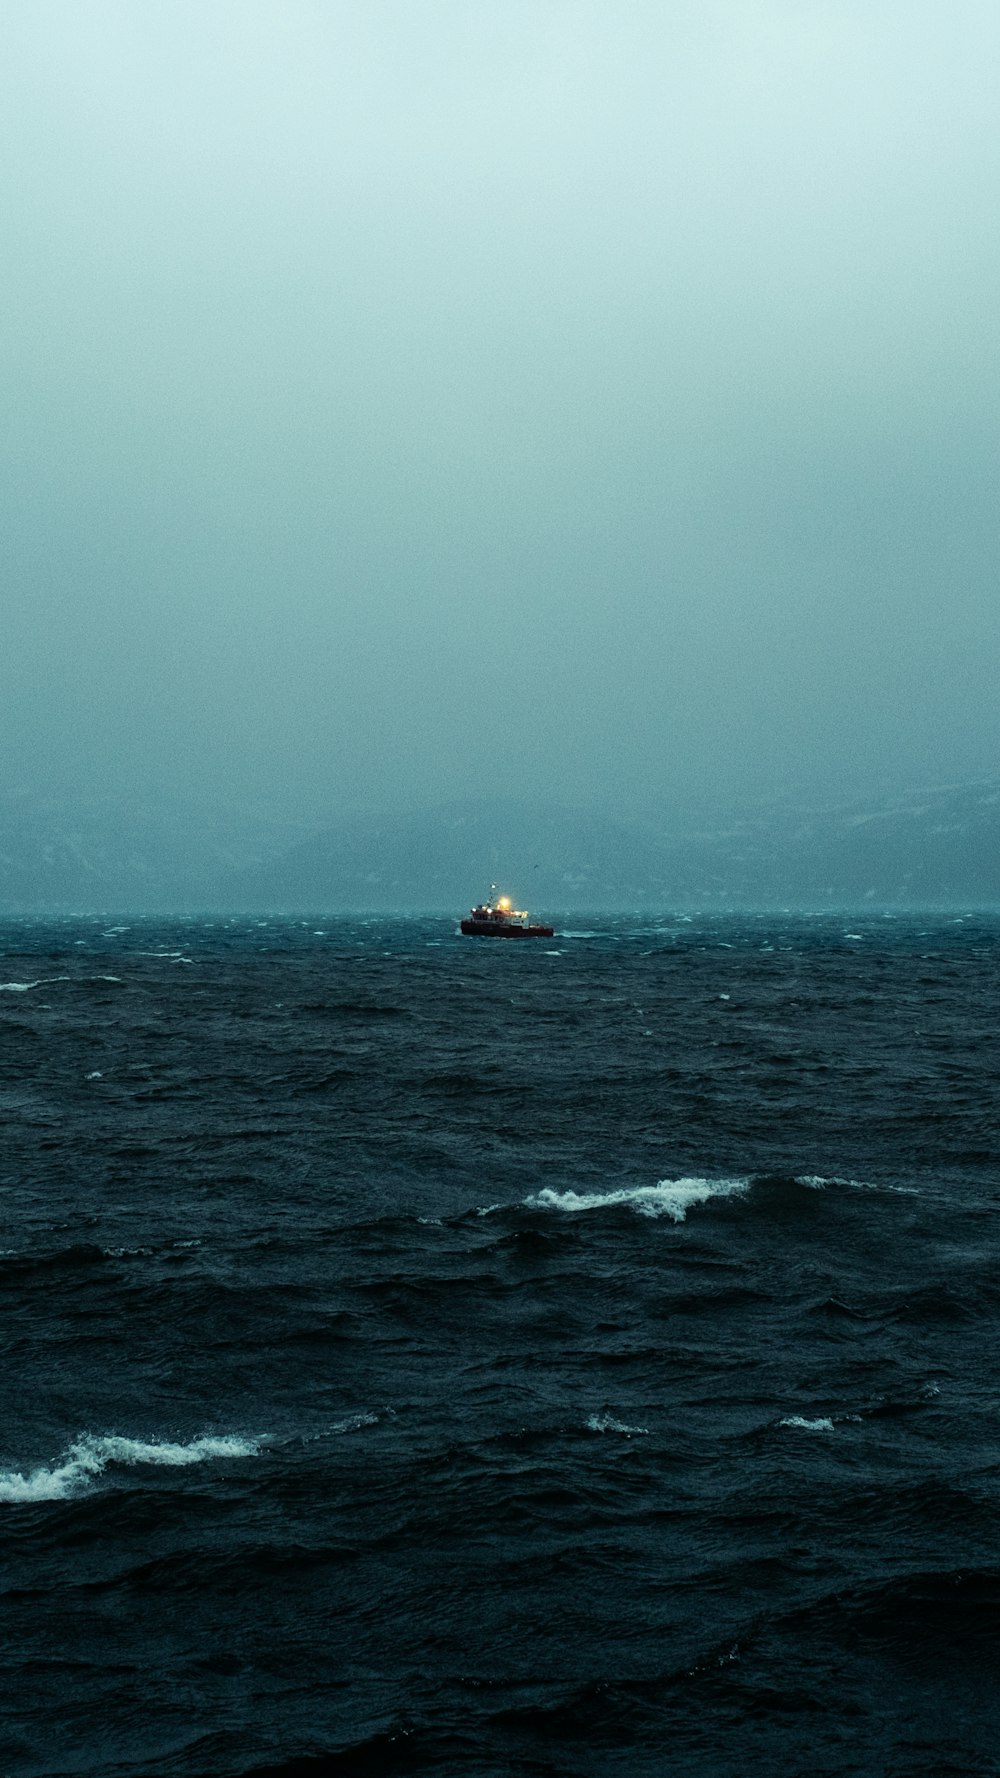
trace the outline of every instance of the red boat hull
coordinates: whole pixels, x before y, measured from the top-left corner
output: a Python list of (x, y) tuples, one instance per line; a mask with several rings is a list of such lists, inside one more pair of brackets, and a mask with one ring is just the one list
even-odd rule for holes
[(461, 931), (464, 935), (503, 938), (553, 938), (554, 928), (539, 925), (519, 926), (513, 923), (506, 925), (496, 922), (481, 922), (466, 918), (461, 921)]

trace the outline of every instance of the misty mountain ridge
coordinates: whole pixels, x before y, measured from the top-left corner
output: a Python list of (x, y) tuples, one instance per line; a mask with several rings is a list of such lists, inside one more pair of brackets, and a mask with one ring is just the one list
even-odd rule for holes
[(1000, 906), (1000, 778), (909, 791), (822, 807), (787, 801), (731, 813), (707, 806), (670, 806), (640, 819), (620, 820), (601, 812), (515, 799), (468, 799), (406, 814), (344, 817), (330, 827), (286, 816), (268, 805), (189, 803), (168, 799), (137, 805), (109, 797), (32, 799), (22, 794), (0, 798), (0, 909), (8, 914), (257, 912), (300, 913), (440, 911), (458, 915), (496, 883), (535, 913), (557, 916), (575, 909), (707, 909)]

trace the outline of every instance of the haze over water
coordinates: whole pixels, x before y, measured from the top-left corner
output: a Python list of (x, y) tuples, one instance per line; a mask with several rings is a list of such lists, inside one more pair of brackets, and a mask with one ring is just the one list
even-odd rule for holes
[(4, 333), (5, 685), (0, 730), (9, 783), (22, 789), (270, 799), (311, 818), (436, 803), (464, 793), (485, 745), (556, 800), (632, 809), (676, 792), (731, 802), (785, 786), (820, 796), (992, 771), (996, 758), (995, 483), (998, 301), (996, 72), (1000, 22), (988, 4), (699, 4), (389, 0), (380, 3), (19, 0), (6, 11), (0, 111)]

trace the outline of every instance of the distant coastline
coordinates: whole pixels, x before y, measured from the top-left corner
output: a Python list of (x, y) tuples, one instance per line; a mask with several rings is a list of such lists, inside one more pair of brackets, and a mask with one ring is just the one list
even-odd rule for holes
[(1000, 907), (1000, 779), (981, 780), (817, 807), (787, 801), (742, 812), (672, 808), (631, 821), (559, 804), (470, 800), (403, 815), (358, 817), (327, 827), (281, 820), (270, 813), (168, 801), (139, 807), (115, 800), (0, 798), (0, 914), (141, 912), (168, 914), (217, 911), (306, 914), (322, 911), (448, 912), (467, 904), (469, 884), (502, 879), (530, 904), (566, 911), (594, 909), (892, 909)]

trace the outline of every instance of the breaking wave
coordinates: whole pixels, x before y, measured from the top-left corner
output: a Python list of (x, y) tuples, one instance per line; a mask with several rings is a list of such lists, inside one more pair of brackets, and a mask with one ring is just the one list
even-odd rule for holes
[(0, 984), (0, 992), (26, 993), (38, 987), (65, 982), (83, 983), (93, 981), (120, 984), (122, 979), (118, 975), (103, 974), (88, 976), (78, 976), (61, 974), (56, 976), (41, 978), (27, 982), (15, 981)]
[(624, 1188), (602, 1193), (582, 1193), (545, 1188), (525, 1201), (527, 1207), (573, 1214), (613, 1207), (628, 1207), (638, 1214), (652, 1218), (667, 1216), (676, 1222), (684, 1221), (688, 1210), (716, 1198), (726, 1199), (746, 1195), (752, 1182), (747, 1178), (712, 1180), (704, 1178), (682, 1178), (675, 1180), (661, 1180), (655, 1186)]
[(616, 1434), (628, 1437), (635, 1436), (647, 1436), (649, 1431), (648, 1427), (628, 1424), (619, 1420), (608, 1412), (603, 1414), (590, 1416), (586, 1423), (587, 1430), (600, 1434)]
[(87, 1489), (110, 1465), (175, 1467), (191, 1465), (210, 1460), (247, 1458), (259, 1454), (262, 1440), (232, 1436), (199, 1438), (186, 1444), (141, 1441), (117, 1436), (99, 1437), (88, 1435), (70, 1446), (62, 1461), (52, 1468), (39, 1467), (28, 1473), (12, 1471), (0, 1472), (0, 1504), (29, 1503), (69, 1498)]

